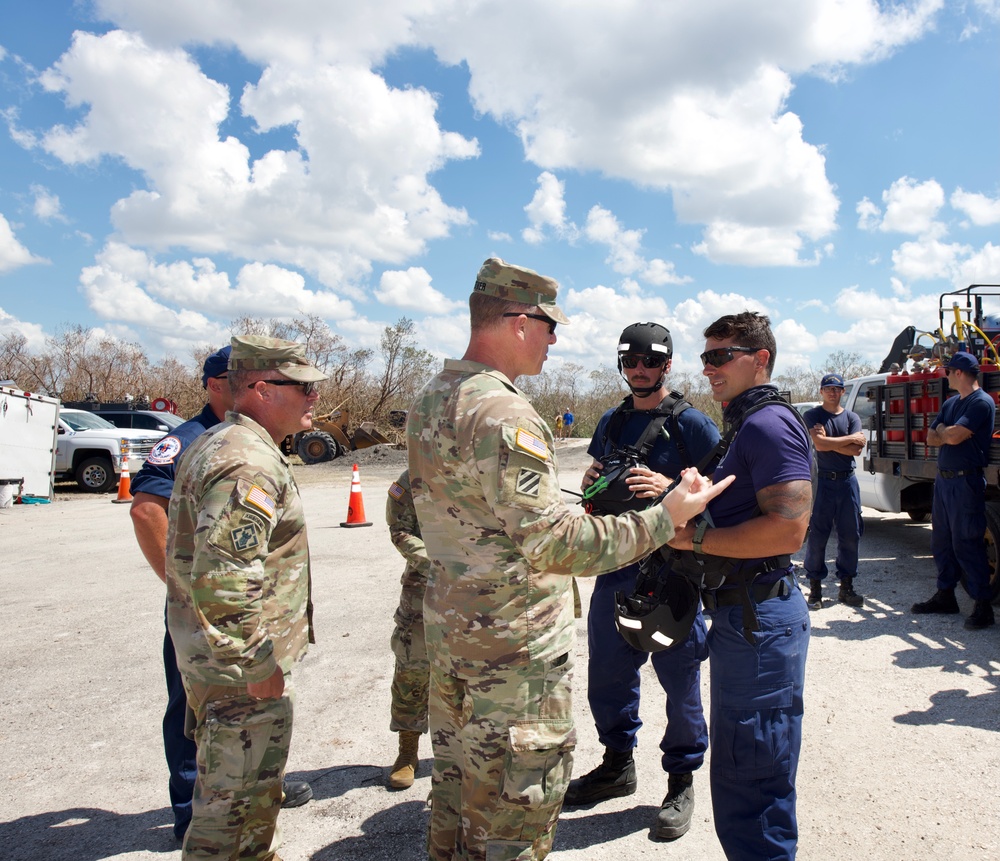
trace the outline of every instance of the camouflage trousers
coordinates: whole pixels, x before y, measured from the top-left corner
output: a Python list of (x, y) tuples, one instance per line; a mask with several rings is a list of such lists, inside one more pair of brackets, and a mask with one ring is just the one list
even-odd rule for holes
[(504, 672), (478, 672), (459, 678), (435, 663), (431, 669), (430, 726), (434, 757), (428, 851), (431, 861), (533, 861), (545, 858), (551, 849), (559, 814), (570, 777), (576, 737), (571, 706), (572, 654), (567, 654), (549, 664), (536, 662)]
[(257, 700), (247, 696), (245, 687), (211, 685), (185, 680), (188, 701), (196, 719), (194, 738), (197, 749), (197, 769), (192, 808), (192, 819), (183, 843), (181, 859), (211, 859), (215, 861), (273, 861), (278, 844), (277, 818), (282, 800), (282, 781), (292, 735), (293, 701), (290, 679), (286, 676), (286, 688), (282, 697), (272, 700)]
[(424, 635), (423, 604), (425, 584), (421, 583), (415, 586), (404, 586), (401, 592), (399, 605), (394, 616), (395, 627), (391, 636), (390, 646), (396, 659), (391, 691), (391, 715), (390, 730), (394, 732), (409, 731), (422, 733), (427, 731), (428, 692), (430, 668), (428, 662)]

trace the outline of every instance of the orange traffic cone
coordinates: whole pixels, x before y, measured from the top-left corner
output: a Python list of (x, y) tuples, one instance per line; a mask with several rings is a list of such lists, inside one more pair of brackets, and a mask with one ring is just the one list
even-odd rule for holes
[(353, 469), (347, 521), (339, 524), (343, 527), (357, 527), (372, 526), (371, 522), (366, 521), (358, 465), (354, 464)]
[(119, 480), (117, 498), (112, 502), (117, 503), (128, 503), (132, 502), (133, 498), (130, 491), (130, 477), (127, 457), (122, 457), (122, 467)]

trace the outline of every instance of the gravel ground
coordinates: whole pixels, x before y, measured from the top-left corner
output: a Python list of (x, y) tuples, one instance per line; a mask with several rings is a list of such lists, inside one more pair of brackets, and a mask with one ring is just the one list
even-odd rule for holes
[[(6, 754), (0, 767), (0, 857), (16, 861), (147, 861), (180, 857), (171, 833), (159, 728), (164, 698), (161, 659), (163, 590), (136, 548), (126, 506), (61, 485), (54, 504), (0, 509), (1, 584), (4, 592), (0, 742)], [(1000, 840), (1000, 824), (992, 805), (1000, 793), (1000, 705), (998, 694), (1000, 629), (966, 633), (959, 617), (914, 617), (907, 609), (935, 588), (927, 526), (867, 511), (858, 588), (867, 598), (858, 611), (835, 603), (815, 612), (807, 673), (805, 738), (799, 774), (800, 858), (853, 861), (860, 857), (898, 861), (956, 861), (992, 857)], [(383, 783), (396, 746), (387, 726), (392, 659), (387, 646), (403, 563), (390, 544), (382, 514), (386, 487), (405, 465), (405, 453), (382, 445), (324, 465), (297, 467), (309, 521), (318, 641), (296, 674), (299, 699), (289, 772), (313, 782), (315, 800), (281, 815), (285, 861), (349, 859), (422, 859), (431, 748), (424, 741), (419, 779), (410, 791), (388, 792)], [(649, 668), (644, 669), (638, 792), (633, 796), (563, 813), (552, 859), (723, 859), (713, 830), (707, 768), (696, 774), (696, 809), (691, 832), (673, 843), (655, 841), (648, 830), (666, 788), (657, 750), (663, 719), (663, 697)], [(580, 737), (575, 770), (580, 774), (597, 764), (601, 751), (586, 705), (586, 628), (578, 621), (576, 714)], [(340, 529), (347, 512), (352, 465), (359, 463), (369, 528)], [(559, 445), (563, 488), (576, 489), (587, 461), (582, 440)], [(580, 580), (586, 605), (592, 582)]]

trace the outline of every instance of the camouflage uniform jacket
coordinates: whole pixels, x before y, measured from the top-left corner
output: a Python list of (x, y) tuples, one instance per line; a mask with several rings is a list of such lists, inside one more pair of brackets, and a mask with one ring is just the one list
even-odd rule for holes
[(406, 566), (400, 582), (404, 588), (415, 588), (425, 585), (430, 564), (425, 544), (422, 538), (411, 493), (408, 469), (389, 487), (386, 509), (386, 518), (392, 543), (406, 561)]
[(207, 684), (236, 685), (266, 681), (278, 666), (287, 674), (312, 641), (309, 556), (303, 508), (289, 462), (261, 426), (248, 417), (230, 412), (224, 422), (199, 436), (182, 455), (170, 503), (167, 548), (168, 624), (181, 672), (190, 679)]
[(661, 506), (616, 517), (594, 517), (570, 509), (561, 499), (551, 432), (524, 395), (503, 373), (477, 362), (447, 360), (441, 373), (428, 383), (409, 412), (407, 431), (411, 485), (422, 534), (432, 563), (423, 607), (429, 654), (447, 670), (459, 674), (514, 668), (535, 661), (553, 660), (573, 648), (572, 575), (594, 575), (615, 570), (665, 544), (674, 534), (670, 517)]

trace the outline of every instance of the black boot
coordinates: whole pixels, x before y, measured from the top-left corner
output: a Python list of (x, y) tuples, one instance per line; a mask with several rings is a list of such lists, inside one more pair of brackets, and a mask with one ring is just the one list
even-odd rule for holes
[(838, 597), (838, 601), (852, 607), (859, 607), (863, 605), (863, 596), (855, 592), (853, 588), (853, 577), (844, 577), (841, 581)]
[(975, 600), (972, 614), (965, 620), (964, 627), (969, 630), (977, 630), (995, 625), (994, 611), (990, 600)]
[(915, 603), (910, 610), (915, 614), (958, 614), (959, 608), (955, 596), (954, 589), (943, 590), (939, 589), (928, 601)]
[(694, 807), (693, 774), (669, 774), (668, 791), (656, 818), (655, 827), (656, 836), (661, 839), (674, 839), (680, 837), (689, 830)]
[(637, 789), (637, 779), (632, 750), (619, 752), (606, 747), (602, 763), (590, 772), (570, 782), (564, 801), (564, 806), (577, 806), (589, 804), (611, 798), (632, 795)]
[(807, 599), (807, 603), (810, 609), (820, 609), (822, 606), (822, 581), (818, 579), (809, 579), (810, 589)]
[(292, 808), (301, 806), (305, 804), (313, 798), (313, 791), (308, 782), (302, 781), (296, 781), (285, 779), (282, 785), (283, 794), (281, 808)]

